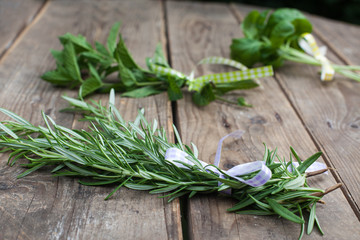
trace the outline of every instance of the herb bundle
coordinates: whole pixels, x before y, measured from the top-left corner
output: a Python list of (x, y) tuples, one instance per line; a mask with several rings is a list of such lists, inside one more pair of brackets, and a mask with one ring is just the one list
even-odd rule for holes
[[(249, 13), (244, 20), (241, 25), (242, 30), (245, 37), (233, 39), (230, 47), (231, 51), (231, 58), (241, 62), (249, 67), (257, 63), (269, 64), (274, 67), (278, 67), (282, 66), (285, 60), (297, 62), (319, 66), (323, 65), (322, 59), (317, 59), (316, 57), (306, 54), (299, 45), (299, 40), (307, 33), (312, 33), (312, 24), (302, 13), (295, 9), (281, 8), (271, 13), (267, 10), (260, 13), (256, 10)], [(360, 74), (355, 71), (360, 71), (360, 66), (346, 66), (329, 63), (332, 68), (336, 72), (354, 80), (360, 81)]]
[[(181, 88), (191, 84), (201, 79), (190, 79), (189, 76), (170, 68), (170, 67), (159, 44), (152, 58), (147, 58), (146, 62), (148, 69), (143, 69), (135, 62), (125, 44), (121, 34), (117, 38), (120, 27), (120, 23), (116, 22), (112, 27), (109, 33), (106, 46), (96, 41), (94, 48), (82, 35), (75, 36), (68, 33), (58, 38), (63, 46), (63, 51), (51, 50), (51, 52), (56, 61), (56, 69), (44, 73), (40, 78), (57, 86), (67, 87), (72, 88), (79, 87), (79, 97), (82, 98), (96, 92), (109, 92), (112, 88), (121, 93), (125, 97), (139, 98), (164, 92), (167, 92), (170, 100), (173, 101), (183, 98)], [(200, 88), (193, 91), (193, 102), (201, 106), (206, 105), (217, 99), (243, 106), (248, 106), (242, 97), (235, 102), (224, 99), (221, 96), (230, 91), (238, 89), (250, 89), (259, 86), (251, 77), (258, 77), (250, 74), (248, 78), (244, 78), (237, 77), (229, 81), (217, 83), (213, 81), (209, 81)], [(220, 62), (207, 62), (217, 64)]]
[[(25, 158), (30, 162), (21, 165), (30, 168), (17, 177), (23, 177), (45, 166), (55, 166), (51, 172), (55, 176), (72, 176), (92, 178), (92, 181), (78, 181), (82, 184), (89, 185), (99, 185), (112, 184), (118, 186), (105, 198), (107, 199), (123, 186), (132, 189), (149, 191), (153, 194), (167, 193), (161, 197), (168, 197), (168, 201), (186, 195), (190, 198), (199, 193), (219, 192), (232, 188), (231, 196), (239, 202), (227, 211), (243, 214), (270, 215), (277, 215), (301, 225), (301, 238), (305, 228), (304, 212), (310, 212), (309, 217), (307, 232), (311, 234), (314, 224), (322, 231), (315, 213), (316, 205), (326, 193), (336, 189), (340, 185), (335, 185), (326, 191), (308, 186), (307, 177), (318, 173), (308, 173), (304, 172), (320, 157), (321, 152), (316, 153), (303, 162), (292, 148), (289, 163), (279, 157), (276, 150), (271, 151), (265, 146), (264, 163), (272, 172), (271, 179), (261, 186), (253, 187), (236, 180), (214, 165), (225, 177), (220, 177), (215, 172), (205, 168), (200, 163), (196, 146), (192, 144), (192, 149), (182, 143), (176, 128), (174, 130), (178, 143), (172, 143), (167, 140), (164, 129), (159, 128), (156, 120), (148, 123), (141, 110), (134, 122), (124, 122), (118, 110), (114, 107), (115, 99), (114, 92), (110, 92), (109, 107), (105, 107), (94, 101), (90, 104), (80, 100), (64, 97), (72, 106), (70, 110), (84, 113), (84, 120), (88, 121), (90, 125), (88, 131), (71, 129), (56, 124), (54, 120), (42, 113), (45, 126), (35, 126), (19, 116), (0, 107), (0, 111), (11, 117), (13, 121), (4, 121), (0, 123), (0, 146), (2, 152), (11, 151), (8, 162), (12, 167), (20, 158)], [(165, 158), (165, 152), (170, 148), (176, 148), (188, 153), (188, 160), (194, 163), (181, 167)], [(244, 179), (249, 179), (257, 173), (255, 172), (240, 176)], [(293, 164), (293, 160), (299, 165)]]

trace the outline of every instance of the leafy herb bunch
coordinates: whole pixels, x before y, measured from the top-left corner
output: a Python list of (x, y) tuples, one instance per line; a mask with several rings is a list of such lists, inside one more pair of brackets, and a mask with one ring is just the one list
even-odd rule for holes
[[(231, 58), (244, 64), (249, 67), (257, 63), (269, 64), (274, 67), (278, 67), (282, 66), (285, 60), (321, 66), (321, 62), (312, 56), (305, 53), (298, 45), (298, 41), (302, 34), (312, 32), (312, 24), (301, 12), (296, 9), (285, 8), (281, 8), (271, 12), (268, 10), (261, 12), (255, 10), (250, 12), (243, 21), (241, 25), (242, 30), (245, 37), (233, 39), (230, 47), (231, 51)], [(360, 74), (353, 71), (360, 70), (360, 66), (346, 66), (331, 64), (335, 71), (356, 81), (360, 81)]]
[[(272, 173), (271, 179), (262, 186), (254, 187), (241, 183), (217, 168), (226, 178), (221, 178), (214, 172), (204, 167), (199, 161), (197, 148), (193, 143), (191, 148), (183, 144), (175, 127), (174, 130), (178, 143), (172, 143), (168, 141), (164, 129), (159, 128), (156, 120), (148, 123), (141, 110), (134, 122), (124, 122), (118, 110), (114, 107), (115, 99), (111, 91), (109, 107), (104, 107), (98, 102), (87, 103), (82, 100), (64, 97), (72, 106), (70, 110), (84, 113), (84, 120), (90, 123), (89, 131), (70, 129), (56, 124), (54, 120), (42, 113), (45, 126), (35, 126), (19, 116), (0, 107), (0, 111), (11, 117), (13, 121), (4, 121), (0, 123), (0, 146), (2, 152), (10, 151), (8, 163), (12, 166), (20, 159), (25, 158), (30, 162), (21, 165), (30, 168), (17, 177), (23, 177), (45, 166), (55, 166), (51, 172), (55, 176), (85, 177), (94, 180), (90, 181), (79, 180), (80, 184), (91, 185), (99, 185), (112, 184), (118, 186), (105, 198), (107, 199), (122, 186), (132, 189), (149, 191), (153, 194), (167, 193), (160, 197), (168, 197), (168, 201), (186, 195), (190, 198), (199, 193), (220, 192), (231, 188), (232, 192), (230, 196), (239, 202), (227, 210), (241, 214), (277, 215), (294, 222), (301, 224), (301, 237), (305, 228), (304, 212), (310, 211), (308, 227), (308, 234), (312, 231), (314, 223), (321, 229), (315, 213), (317, 202), (322, 202), (321, 197), (340, 186), (336, 185), (326, 191), (308, 186), (307, 177), (321, 172), (305, 173), (306, 169), (320, 157), (321, 152), (316, 153), (303, 162), (291, 147), (292, 155), (289, 162), (279, 157), (276, 150), (271, 152), (265, 145), (265, 152), (263, 160)], [(165, 151), (171, 147), (175, 147), (186, 152), (194, 165), (183, 164), (182, 168), (165, 159)], [(245, 179), (251, 179), (257, 172), (240, 176)], [(293, 159), (299, 163), (298, 167), (293, 166)]]
[[(79, 86), (79, 97), (82, 98), (96, 92), (108, 92), (113, 88), (122, 93), (122, 96), (126, 97), (139, 98), (167, 91), (170, 100), (175, 101), (183, 97), (181, 89), (187, 82), (187, 76), (183, 74), (173, 75), (155, 71), (154, 66), (166, 68), (170, 73), (171, 69), (162, 51), (161, 45), (158, 45), (152, 58), (147, 58), (146, 62), (148, 69), (141, 68), (134, 60), (125, 44), (121, 34), (118, 34), (121, 24), (118, 22), (112, 26), (107, 39), (106, 47), (97, 41), (94, 48), (82, 35), (75, 36), (69, 33), (59, 37), (59, 39), (64, 48), (62, 51), (50, 50), (56, 61), (56, 69), (47, 72), (42, 75), (42, 79), (58, 86), (74, 88)], [(193, 95), (193, 100), (196, 104), (201, 106), (206, 105), (217, 99), (228, 101), (219, 97), (229, 91), (237, 89), (249, 89), (259, 86), (254, 80), (247, 80), (238, 82), (219, 84), (216, 85), (208, 83), (199, 91), (195, 91)], [(230, 102), (241, 105), (246, 106), (245, 100), (241, 98), (236, 102)]]

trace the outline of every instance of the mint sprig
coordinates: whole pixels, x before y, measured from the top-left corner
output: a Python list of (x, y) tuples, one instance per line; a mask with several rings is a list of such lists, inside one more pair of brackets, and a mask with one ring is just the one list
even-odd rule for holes
[[(152, 65), (155, 65), (171, 69), (164, 55), (161, 45), (158, 45), (152, 58), (147, 58), (146, 62), (148, 69), (141, 68), (134, 60), (131, 54), (126, 46), (122, 36), (119, 32), (121, 26), (120, 22), (116, 22), (111, 28), (106, 42), (106, 46), (96, 41), (94, 47), (81, 35), (76, 36), (68, 33), (59, 37), (60, 42), (64, 49), (60, 51), (50, 50), (56, 62), (56, 69), (45, 73), (40, 77), (44, 80), (58, 86), (72, 88), (79, 88), (79, 98), (83, 98), (97, 92), (108, 92), (113, 88), (119, 92), (125, 97), (140, 98), (165, 92), (167, 92), (170, 100), (175, 101), (183, 97), (181, 89), (187, 84), (187, 79), (183, 77), (170, 76), (165, 74), (160, 74), (152, 69)], [(226, 92), (237, 89), (249, 89), (259, 86), (254, 80), (246, 80), (223, 84), (210, 84), (199, 91), (195, 91), (193, 99), (196, 104), (202, 106), (208, 104), (216, 99), (220, 99)], [(235, 101), (226, 100), (226, 102), (233, 103), (240, 105)]]

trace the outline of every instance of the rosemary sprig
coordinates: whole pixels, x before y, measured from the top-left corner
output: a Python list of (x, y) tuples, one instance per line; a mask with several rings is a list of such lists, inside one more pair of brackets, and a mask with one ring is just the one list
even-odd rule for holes
[[(109, 107), (105, 107), (94, 101), (90, 104), (73, 98), (63, 97), (72, 105), (71, 110), (84, 113), (84, 120), (90, 122), (88, 131), (67, 128), (57, 124), (52, 118), (42, 113), (45, 126), (35, 126), (19, 116), (0, 107), (0, 111), (11, 117), (13, 121), (2, 121), (0, 125), (0, 147), (3, 151), (10, 151), (8, 162), (12, 167), (20, 158), (26, 158), (29, 162), (21, 165), (29, 169), (17, 177), (23, 177), (45, 166), (55, 166), (51, 172), (55, 176), (86, 177), (90, 180), (78, 182), (87, 185), (99, 185), (112, 184), (118, 186), (104, 199), (107, 199), (122, 186), (132, 189), (148, 191), (152, 194), (166, 194), (160, 197), (167, 197), (169, 201), (184, 195), (191, 197), (199, 193), (219, 192), (231, 188), (233, 192), (229, 196), (239, 201), (227, 211), (243, 214), (270, 215), (277, 215), (302, 225), (302, 234), (304, 229), (303, 211), (310, 211), (310, 225), (307, 229), (310, 233), (315, 221), (319, 227), (315, 212), (315, 204), (328, 192), (308, 186), (306, 169), (319, 158), (321, 153), (316, 153), (303, 162), (291, 147), (291, 152), (300, 163), (296, 169), (292, 164), (292, 157), (289, 163), (279, 157), (276, 150), (271, 152), (265, 144), (265, 152), (263, 160), (273, 173), (271, 179), (263, 185), (258, 187), (252, 187), (236, 180), (226, 175), (223, 179), (211, 171), (206, 171), (197, 158), (197, 150), (195, 145), (191, 148), (183, 144), (175, 128), (178, 143), (172, 143), (167, 140), (165, 130), (158, 127), (156, 120), (148, 122), (141, 110), (133, 122), (125, 122), (114, 105), (115, 99), (113, 90), (110, 95)], [(181, 168), (171, 162), (166, 160), (164, 156), (166, 151), (169, 147), (175, 147), (188, 153), (194, 165)], [(256, 172), (241, 176), (245, 179), (253, 177)], [(335, 185), (330, 192), (341, 185)], [(289, 167), (293, 167), (293, 171), (288, 171)]]

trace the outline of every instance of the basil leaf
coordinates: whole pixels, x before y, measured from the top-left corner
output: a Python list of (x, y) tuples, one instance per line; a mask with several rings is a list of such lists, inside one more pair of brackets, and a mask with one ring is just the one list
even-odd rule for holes
[(263, 44), (262, 42), (257, 40), (245, 38), (242, 38), (238, 39), (233, 39), (230, 47), (231, 51), (231, 58), (249, 67), (253, 65), (260, 60), (261, 55), (260, 51)]

